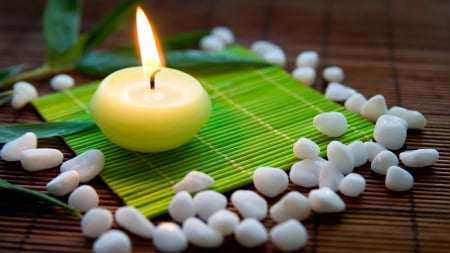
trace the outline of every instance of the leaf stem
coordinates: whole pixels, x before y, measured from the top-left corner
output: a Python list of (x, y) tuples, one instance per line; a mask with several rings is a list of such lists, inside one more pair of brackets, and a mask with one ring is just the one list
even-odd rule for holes
[(75, 69), (75, 64), (68, 64), (52, 68), (46, 64), (44, 64), (39, 67), (19, 74), (10, 79), (5, 82), (5, 86), (7, 86), (19, 81), (25, 80), (42, 78), (50, 76), (50, 75), (66, 71), (71, 71)]

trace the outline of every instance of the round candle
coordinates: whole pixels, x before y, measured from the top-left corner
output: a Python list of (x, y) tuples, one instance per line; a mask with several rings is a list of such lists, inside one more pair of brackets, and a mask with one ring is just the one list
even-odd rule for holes
[[(181, 146), (193, 138), (209, 118), (211, 111), (211, 103), (207, 93), (196, 79), (186, 73), (173, 69), (155, 66), (144, 69), (141, 67), (132, 67), (119, 70), (106, 77), (100, 84), (91, 100), (90, 109), (92, 117), (106, 137), (116, 144), (130, 150), (142, 152), (156, 152), (169, 150)], [(151, 76), (144, 74), (151, 72)]]

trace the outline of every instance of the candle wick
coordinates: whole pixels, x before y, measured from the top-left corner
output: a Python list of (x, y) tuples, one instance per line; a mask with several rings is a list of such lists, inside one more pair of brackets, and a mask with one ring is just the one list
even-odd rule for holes
[(151, 75), (150, 80), (150, 89), (153, 90), (155, 89), (155, 77), (157, 73), (161, 71), (161, 69), (159, 69), (155, 70)]

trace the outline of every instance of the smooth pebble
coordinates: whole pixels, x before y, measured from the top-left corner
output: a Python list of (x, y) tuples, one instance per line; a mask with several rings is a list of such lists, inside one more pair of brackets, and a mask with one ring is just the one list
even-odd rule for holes
[(361, 109), (364, 104), (367, 103), (367, 99), (361, 94), (359, 93), (355, 93), (345, 100), (344, 107), (348, 110), (355, 113), (359, 114), (361, 113)]
[(271, 50), (262, 55), (263, 60), (264, 60), (269, 63), (278, 65), (283, 67), (286, 63), (286, 56), (284, 52), (281, 48), (277, 49)]
[[(81, 212), (84, 212), (99, 205), (99, 197), (96, 191), (92, 186), (88, 185), (81, 185), (72, 191), (68, 198), (68, 204), (75, 209)], [(66, 171), (68, 172), (64, 172), (61, 174), (68, 173), (74, 173), (79, 174), (75, 171)]]
[(306, 67), (317, 68), (319, 63), (319, 56), (317, 52), (315, 51), (310, 51), (304, 51), (298, 54), (296, 58), (296, 67)]
[(210, 35), (205, 35), (200, 41), (200, 47), (202, 50), (214, 52), (221, 51), (225, 48), (225, 44), (222, 39), (216, 36)]
[(19, 81), (13, 85), (13, 94), (11, 100), (11, 105), (15, 110), (20, 109), (25, 106), (28, 102), (35, 98), (39, 96), (37, 89), (31, 84), (27, 82), (23, 81)]
[(225, 209), (214, 212), (208, 219), (207, 224), (213, 229), (225, 236), (230, 235), (234, 232), (234, 230), (239, 223), (240, 221), (239, 216), (235, 213), (229, 210)]
[(57, 74), (59, 75), (55, 75), (50, 81), (50, 86), (55, 90), (59, 91), (68, 89), (74, 86), (75, 82), (75, 81), (70, 75), (64, 74)]
[(347, 130), (348, 125), (345, 117), (342, 113), (338, 112), (326, 112), (316, 115), (313, 119), (313, 124), (318, 131), (330, 137), (337, 137), (343, 135)]
[(407, 127), (405, 127), (405, 121), (395, 116), (389, 115), (381, 115), (376, 122), (374, 130), (374, 137), (375, 141), (381, 144), (388, 149), (393, 150), (397, 150), (401, 148), (405, 143), (407, 135)]
[(339, 188), (339, 190), (343, 195), (351, 197), (356, 197), (358, 196), (365, 190), (366, 182), (365, 178), (359, 174), (355, 173), (350, 173), (344, 177), (340, 183)]
[(214, 182), (214, 179), (207, 174), (199, 171), (190, 171), (190, 172), (186, 174), (182, 180), (175, 184), (173, 188), (174, 192), (186, 191), (192, 193), (194, 193), (200, 191), (205, 190), (211, 186)]
[(218, 210), (225, 209), (227, 202), (226, 197), (222, 194), (218, 192), (211, 190), (206, 190), (197, 193), (193, 199), (194, 206), (197, 211), (197, 215), (202, 219), (206, 221), (209, 217), (211, 215)]
[(101, 150), (95, 149), (91, 149), (71, 159), (66, 161), (62, 164), (60, 168), (61, 172), (70, 170), (74, 170), (78, 172), (80, 176), (80, 182), (84, 183), (89, 181), (99, 174), (103, 168), (104, 164), (104, 155)]
[(283, 196), (280, 200), (273, 204), (269, 211), (271, 219), (278, 223), (283, 222), (289, 219), (304, 220), (310, 216), (311, 212), (311, 208), (309, 204), (309, 201), (307, 197), (301, 193), (296, 191), (291, 191)]
[(20, 159), (21, 164), (23, 168), (27, 171), (31, 172), (38, 171), (55, 167), (61, 164), (63, 160), (64, 156), (60, 150), (51, 148), (37, 148), (35, 149), (28, 149), (21, 152)]
[(68, 194), (75, 190), (79, 184), (79, 176), (77, 172), (75, 171), (68, 171), (60, 174), (47, 183), (46, 188), (49, 193), (55, 196), (63, 196)]
[(370, 161), (371, 162), (376, 155), (382, 151), (387, 149), (384, 146), (376, 142), (370, 141), (366, 141), (368, 142), (364, 142), (364, 147), (367, 153), (368, 157), (368, 161)]
[(32, 132), (27, 132), (19, 137), (4, 144), (0, 152), (0, 156), (2, 160), (9, 161), (18, 161), (20, 160), (21, 152), (28, 149), (36, 149), (37, 147), (37, 139), (36, 135)]
[(298, 67), (292, 71), (292, 74), (293, 78), (300, 82), (309, 86), (311, 86), (314, 82), (316, 78), (316, 71), (314, 68), (310, 67)]
[(332, 162), (344, 175), (348, 174), (352, 172), (354, 168), (354, 162), (352, 153), (348, 146), (338, 141), (331, 141), (327, 146), (327, 155), (328, 161)]
[(268, 205), (265, 199), (252, 190), (237, 190), (232, 193), (231, 197), (231, 201), (234, 206), (239, 212), (243, 218), (254, 218), (259, 220), (263, 219), (266, 215), (268, 210)]
[(342, 180), (344, 176), (340, 169), (339, 169), (331, 162), (327, 161), (323, 163), (322, 163), (319, 176), (319, 186), (320, 188), (327, 187), (335, 191), (339, 190), (339, 185)]
[(320, 147), (314, 142), (308, 138), (304, 137), (302, 137), (296, 141), (293, 146), (293, 152), (296, 157), (300, 159), (314, 159), (318, 157), (320, 153)]
[(106, 231), (110, 229), (113, 223), (113, 217), (112, 213), (108, 209), (99, 207), (95, 207), (87, 211), (83, 216), (81, 220), (81, 229), (84, 236), (91, 238), (96, 238)]
[(424, 148), (422, 149), (418, 149), (414, 150), (404, 151), (399, 154), (399, 157), (403, 164), (408, 167), (425, 167), (433, 165), (437, 162), (439, 158), (439, 154), (438, 150), (429, 148)]
[(418, 111), (414, 110), (410, 110), (399, 106), (393, 106), (388, 110), (387, 114), (391, 115), (396, 116), (406, 121), (409, 129), (424, 129), (427, 123), (427, 121), (424, 115)]
[(258, 192), (267, 197), (274, 197), (282, 193), (288, 188), (289, 182), (288, 174), (283, 170), (279, 168), (273, 167), (258, 167), (253, 173), (252, 177), (254, 186)]
[(290, 219), (274, 226), (270, 231), (270, 239), (278, 249), (284, 252), (289, 252), (296, 251), (304, 247), (308, 240), (308, 234), (303, 224), (298, 221), (294, 219)]
[(319, 180), (320, 167), (324, 160), (318, 158), (316, 159), (305, 159), (297, 162), (292, 165), (289, 172), (289, 178), (294, 184), (305, 187), (310, 188), (318, 186)]
[(226, 45), (234, 43), (235, 40), (233, 32), (227, 27), (221, 26), (216, 26), (218, 27), (214, 27), (211, 31), (211, 35), (212, 35), (218, 38), (223, 41), (224, 44)]
[(249, 248), (253, 248), (261, 245), (267, 241), (269, 237), (268, 233), (266, 229), (261, 222), (256, 219), (252, 218), (246, 218), (238, 224), (234, 232), (235, 238), (239, 244), (245, 247)]
[(363, 142), (361, 141), (355, 141), (349, 144), (348, 143), (348, 148), (349, 148), (352, 154), (354, 163), (354, 167), (358, 167), (366, 163), (368, 159), (368, 155)]
[(181, 192), (176, 193), (169, 204), (169, 209), (168, 211), (171, 218), (180, 223), (181, 223), (186, 219), (190, 217), (194, 217), (196, 214), (196, 208), (193, 201), (192, 197), (188, 192), (184, 191), (179, 191)]
[(155, 248), (163, 252), (175, 253), (184, 251), (188, 246), (188, 241), (185, 235), (179, 225), (175, 223), (169, 222), (161, 222), (155, 229), (153, 235), (153, 244)]
[(333, 101), (344, 101), (346, 100), (357, 92), (352, 88), (341, 83), (336, 82), (332, 82), (330, 83), (329, 83), (325, 91), (325, 97)]
[(258, 40), (254, 42), (253, 42), (250, 47), (251, 51), (261, 56), (268, 52), (275, 50), (280, 50), (281, 48), (277, 45), (269, 41), (263, 40)]
[(311, 190), (308, 196), (309, 202), (312, 210), (317, 213), (330, 213), (341, 212), (345, 210), (345, 204), (341, 198), (331, 189), (327, 187)]
[(360, 110), (360, 114), (365, 118), (373, 122), (376, 122), (378, 118), (379, 117), (384, 114), (386, 114), (388, 110), (385, 98), (383, 95), (378, 94), (368, 99), (366, 103), (362, 105), (362, 106)]
[(344, 72), (341, 67), (335, 66), (331, 66), (324, 68), (324, 69), (322, 73), (324, 79), (328, 82), (342, 82), (344, 79)]
[(398, 165), (399, 162), (397, 156), (392, 152), (388, 150), (384, 150), (377, 154), (374, 158), (371, 163), (371, 170), (376, 173), (380, 175), (386, 175), (387, 169), (391, 166)]
[(130, 239), (127, 234), (120, 230), (113, 229), (106, 232), (100, 235), (95, 241), (93, 245), (93, 253), (132, 253), (132, 245)]
[(115, 215), (115, 219), (118, 224), (125, 229), (130, 232), (143, 238), (149, 239), (152, 238), (155, 227), (153, 223), (142, 214), (139, 210), (134, 207), (130, 206), (122, 206), (116, 210)]
[(413, 177), (409, 172), (402, 168), (397, 166), (392, 166), (390, 167), (389, 167), (386, 174), (385, 183), (386, 188), (393, 191), (400, 191), (398, 192), (406, 191), (410, 190), (413, 186), (414, 182), (414, 178)]
[(205, 248), (216, 248), (222, 245), (224, 240), (224, 236), (219, 232), (213, 229), (206, 224), (198, 218), (194, 217), (190, 217), (183, 222), (182, 230), (186, 237), (189, 242), (194, 245), (198, 247)]

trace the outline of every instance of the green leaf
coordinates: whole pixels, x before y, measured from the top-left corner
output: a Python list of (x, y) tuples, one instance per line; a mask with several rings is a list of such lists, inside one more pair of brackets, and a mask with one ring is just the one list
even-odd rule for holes
[(85, 56), (78, 64), (77, 69), (83, 74), (90, 76), (98, 77), (105, 76), (119, 69), (127, 67), (140, 65), (137, 54), (135, 50), (130, 48), (119, 48), (121, 49), (116, 49), (105, 52), (92, 52)]
[(81, 213), (76, 210), (72, 208), (72, 207), (56, 198), (38, 191), (33, 190), (12, 184), (3, 179), (0, 179), (0, 188), (22, 194), (47, 203), (56, 206), (60, 207), (81, 218)]
[(182, 49), (197, 48), (199, 45), (200, 40), (205, 36), (209, 34), (209, 31), (195, 31), (197, 32), (192, 32), (179, 34), (166, 37), (161, 40), (163, 47), (167, 50)]
[(80, 22), (80, 16), (81, 0), (47, 0), (47, 2), (44, 14), (43, 25), (44, 39), (47, 52), (47, 63), (51, 66), (57, 65), (61, 62), (67, 62), (78, 56), (71, 50), (76, 43), (78, 38)]
[(24, 67), (24, 65), (14, 65), (0, 70), (0, 87), (2, 87), (4, 83), (10, 79), (12, 77), (20, 72)]
[(91, 128), (95, 126), (95, 123), (92, 121), (61, 121), (59, 122), (54, 122), (32, 123), (26, 123), (12, 124), (0, 125), (0, 143), (5, 143), (12, 140), (17, 138), (27, 132), (31, 132), (35, 133), (38, 138), (43, 138), (68, 135), (84, 131)]

